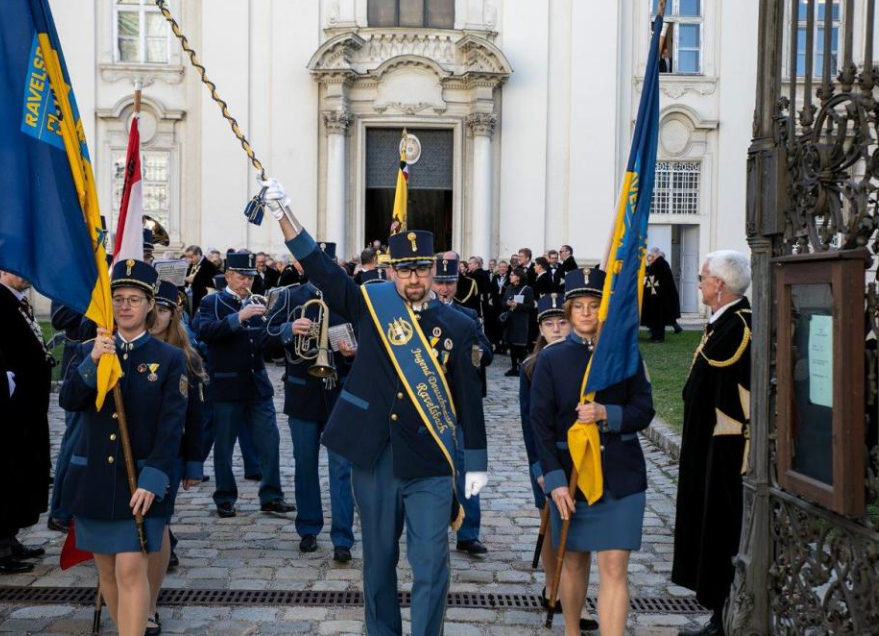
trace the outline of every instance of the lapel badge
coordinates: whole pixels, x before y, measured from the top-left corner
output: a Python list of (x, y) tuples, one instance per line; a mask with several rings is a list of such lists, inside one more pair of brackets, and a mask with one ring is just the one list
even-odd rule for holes
[(157, 381), (158, 377), (156, 371), (161, 365), (157, 363), (150, 363), (148, 366), (150, 373), (147, 378), (149, 382), (153, 382)]
[(147, 368), (146, 364), (140, 363), (142, 364), (138, 365), (137, 370), (139, 373), (144, 373), (147, 369)]
[(453, 347), (453, 343), (451, 339), (447, 337), (444, 341), (443, 345), (445, 350), (447, 351), (451, 351)]
[(434, 326), (432, 333), (434, 337), (438, 338), (440, 337), (442, 332), (440, 327), (436, 326), (435, 328)]

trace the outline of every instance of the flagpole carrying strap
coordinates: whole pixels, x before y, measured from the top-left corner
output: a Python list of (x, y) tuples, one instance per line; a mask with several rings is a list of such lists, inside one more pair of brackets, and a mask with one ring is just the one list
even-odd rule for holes
[(254, 151), (235, 118), (230, 114), (227, 103), (219, 96), (215, 85), (207, 76), (205, 67), (199, 62), (196, 52), (189, 44), (188, 40), (181, 30), (178, 24), (167, 7), (164, 0), (155, 0), (155, 3), (170, 26), (173, 33), (180, 42), (183, 50), (189, 57), (191, 63), (199, 73), (202, 83), (208, 87), (213, 101), (219, 105), (223, 116), (229, 123), (233, 133), (241, 144), (254, 168), (259, 172), (261, 180), (266, 180), (267, 176), (265, 168), (257, 158)]

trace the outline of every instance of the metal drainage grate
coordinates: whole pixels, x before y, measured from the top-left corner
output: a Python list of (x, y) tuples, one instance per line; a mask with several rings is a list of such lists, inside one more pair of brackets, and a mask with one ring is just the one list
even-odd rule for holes
[[(364, 605), (361, 591), (318, 591), (250, 590), (162, 589), (158, 602), (164, 606), (199, 605), (227, 606), (248, 605), (304, 606), (355, 606)], [(94, 601), (95, 588), (81, 587), (32, 587), (0, 586), (0, 603), (21, 604), (60, 604), (91, 605)], [(453, 592), (448, 595), (448, 607), (461, 608), (513, 609), (538, 611), (542, 609), (539, 596), (528, 594), (502, 594)], [(631, 611), (635, 613), (664, 614), (703, 614), (709, 612), (693, 598), (659, 597), (641, 597), (630, 599)], [(410, 592), (401, 592), (399, 596), (402, 607), (410, 606)], [(587, 608), (594, 613), (597, 601), (590, 597), (587, 601)]]

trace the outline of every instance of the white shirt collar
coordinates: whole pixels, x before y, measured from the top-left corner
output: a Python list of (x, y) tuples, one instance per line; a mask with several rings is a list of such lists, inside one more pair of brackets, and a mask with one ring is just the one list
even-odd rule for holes
[(242, 301), (242, 297), (234, 291), (229, 287), (228, 286), (223, 290), (225, 291), (235, 298)]
[(26, 295), (26, 292), (19, 291), (7, 285), (3, 284), (16, 298), (20, 302), (24, 300)]
[(737, 303), (740, 302), (741, 298), (737, 299), (724, 305), (714, 312), (709, 319), (709, 324), (715, 323), (728, 308)]
[(130, 340), (128, 340), (119, 333), (117, 332), (118, 337), (123, 343), (130, 344), (135, 342), (144, 336), (148, 332), (145, 330), (138, 335)]

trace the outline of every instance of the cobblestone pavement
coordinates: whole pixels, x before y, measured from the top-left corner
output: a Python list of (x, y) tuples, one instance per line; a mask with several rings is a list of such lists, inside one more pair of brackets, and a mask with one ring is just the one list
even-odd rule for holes
[[(255, 483), (244, 481), (239, 457), (235, 467), (241, 493), (237, 518), (218, 519), (211, 499), (212, 481), (193, 491), (180, 493), (173, 530), (180, 540), (178, 551), (182, 566), (166, 578), (165, 587), (207, 589), (360, 590), (362, 551), (358, 542), (353, 549), (354, 562), (341, 566), (333, 562), (328, 519), (316, 553), (300, 554), (292, 520), (259, 513)], [(518, 379), (502, 377), (510, 362), (501, 356), (489, 370), (489, 396), (485, 401), (489, 442), (490, 482), (482, 496), (482, 539), (490, 551), (486, 559), (467, 557), (451, 549), (452, 592), (539, 594), (544, 583), (542, 574), (531, 570), (530, 563), (539, 522), (530, 487), (518, 412)], [(160, 609), (165, 633), (206, 634), (213, 636), (279, 634), (365, 634), (362, 607), (189, 607)], [(642, 551), (633, 554), (629, 571), (632, 596), (688, 596), (688, 592), (670, 583), (677, 466), (660, 451), (645, 440), (649, 485)], [(542, 628), (544, 614), (530, 611), (472, 609), (447, 610), (446, 636), (523, 635), (563, 634), (563, 621), (558, 617), (551, 632)], [(84, 634), (90, 630), (92, 608), (57, 605), (28, 607), (0, 604), (0, 633), (29, 634)], [(46, 529), (44, 521), (20, 537), (27, 545), (43, 545), (48, 553), (32, 574), (0, 577), (0, 585), (45, 586), (95, 586), (96, 575), (92, 564), (83, 564), (62, 572), (57, 565), (63, 537)], [(671, 636), (691, 620), (691, 616), (640, 614), (630, 617), (630, 633), (642, 636)], [(293, 467), (292, 448), (285, 417), (281, 415), (281, 470), (287, 498), (292, 500)], [(54, 457), (63, 427), (63, 414), (54, 398), (51, 416)], [(400, 586), (409, 590), (412, 578), (403, 550), (399, 571)], [(329, 511), (326, 458), (322, 452), (321, 474), (325, 511)], [(280, 369), (272, 369), (277, 396), (281, 396)], [(589, 595), (596, 595), (597, 571), (593, 569)], [(103, 633), (115, 633), (105, 611)], [(280, 414), (282, 400), (276, 396), (276, 406)], [(210, 459), (205, 472), (213, 473)]]

